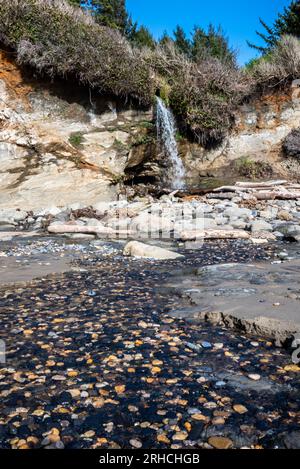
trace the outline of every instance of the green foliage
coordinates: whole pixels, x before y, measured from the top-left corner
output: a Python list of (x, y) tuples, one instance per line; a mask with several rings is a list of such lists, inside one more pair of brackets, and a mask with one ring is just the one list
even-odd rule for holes
[(78, 6), (90, 11), (93, 15), (98, 23), (104, 26), (107, 26), (111, 28), (120, 30), (126, 37), (129, 37), (136, 28), (136, 24), (133, 23), (131, 18), (126, 9), (126, 5), (125, 0), (67, 0), (71, 5)]
[(179, 142), (183, 141), (184, 140), (184, 136), (178, 131), (176, 133), (176, 141)]
[(141, 27), (132, 31), (129, 39), (130, 39), (133, 45), (140, 48), (145, 47), (147, 47), (151, 49), (154, 49), (156, 45), (156, 42), (148, 28), (141, 26)]
[(111, 28), (120, 30), (126, 37), (130, 37), (133, 31), (136, 27), (126, 9), (125, 0), (92, 0), (93, 7), (97, 22), (102, 25), (107, 26)]
[(289, 6), (284, 8), (283, 12), (278, 15), (278, 17), (272, 26), (267, 25), (261, 18), (260, 22), (265, 31), (266, 32), (258, 32), (257, 30), (257, 35), (262, 39), (265, 45), (263, 46), (258, 46), (254, 44), (248, 42), (249, 46), (253, 48), (264, 54), (269, 53), (273, 48), (277, 46), (279, 41), (283, 35), (292, 35), (300, 38), (300, 0), (290, 2), (292, 3)]
[(153, 130), (154, 126), (154, 123), (151, 121), (141, 121), (140, 123), (140, 127), (145, 128), (143, 129)]
[(167, 106), (171, 105), (170, 104), (170, 99), (171, 87), (169, 83), (165, 80), (162, 78), (160, 78), (159, 85), (159, 95), (166, 105)]
[(174, 45), (178, 51), (193, 61), (198, 62), (209, 57), (213, 57), (225, 62), (229, 62), (235, 65), (236, 63), (236, 52), (230, 47), (228, 39), (220, 26), (217, 28), (210, 24), (207, 31), (199, 26), (195, 26), (190, 40), (181, 26), (177, 26), (174, 32), (174, 39), (172, 38), (165, 32), (163, 36), (160, 40), (160, 45), (164, 47), (169, 47), (170, 45)]
[(250, 60), (245, 66), (245, 70), (249, 72), (250, 72), (256, 68), (262, 59), (262, 57), (259, 58), (255, 58)]
[(159, 45), (163, 47), (168, 47), (173, 44), (174, 41), (173, 40), (168, 34), (166, 31), (165, 31), (162, 36), (159, 40)]
[(222, 61), (226, 62), (230, 62), (235, 64), (236, 59), (235, 52), (230, 48), (228, 40), (225, 35), (220, 26), (216, 29), (211, 23), (206, 31), (202, 28), (198, 26), (195, 26), (192, 39), (192, 43), (191, 47), (192, 57), (197, 61), (207, 57), (213, 57), (217, 58)]
[(177, 25), (177, 26), (174, 32), (174, 41), (175, 45), (179, 52), (180, 52), (190, 57), (191, 55), (191, 48), (192, 46), (190, 41), (187, 37), (185, 32), (181, 26)]
[(76, 147), (80, 147), (84, 140), (82, 133), (73, 133), (69, 138), (69, 142), (72, 146)]
[(249, 81), (245, 74), (230, 62), (223, 62), (217, 58), (211, 57), (201, 58), (198, 62), (192, 61), (184, 54), (180, 54), (173, 41), (165, 46), (157, 47), (154, 51), (145, 55), (145, 59), (156, 75), (157, 88), (160, 96), (172, 109), (179, 120), (180, 128), (197, 141), (207, 146), (219, 143), (231, 128), (234, 121), (234, 111), (241, 100), (249, 91)]
[(131, 146), (132, 148), (153, 143), (155, 142), (155, 138), (154, 135), (146, 134), (140, 134), (132, 141)]
[(261, 161), (256, 161), (252, 160), (248, 157), (243, 157), (238, 160), (235, 164), (237, 171), (240, 176), (252, 179), (261, 179), (271, 177), (273, 174), (273, 170), (269, 163)]
[(116, 149), (120, 152), (127, 152), (128, 148), (128, 145), (127, 145), (121, 141), (116, 138), (114, 142), (114, 145)]

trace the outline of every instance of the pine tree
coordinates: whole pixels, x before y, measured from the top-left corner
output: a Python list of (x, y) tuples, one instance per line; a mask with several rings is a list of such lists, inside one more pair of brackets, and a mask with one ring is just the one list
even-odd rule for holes
[(264, 27), (265, 32), (256, 31), (256, 34), (262, 39), (265, 44), (264, 46), (259, 46), (249, 42), (248, 43), (249, 46), (265, 54), (269, 53), (278, 43), (280, 39), (284, 34), (288, 34), (293, 35), (300, 38), (300, 0), (290, 2), (292, 3), (289, 6), (284, 8), (283, 13), (280, 13), (273, 26), (268, 26), (260, 17), (260, 24)]
[(137, 27), (136, 23), (133, 22), (131, 17), (127, 11), (126, 6), (126, 0), (68, 0), (72, 5), (76, 6), (80, 6), (91, 11), (95, 17), (96, 21), (100, 24), (111, 28), (120, 30), (125, 36), (129, 37), (133, 34)]
[(204, 29), (198, 26), (195, 26), (193, 31), (192, 38), (191, 52), (194, 59), (200, 58), (205, 53), (206, 55), (207, 51), (208, 41), (208, 37), (206, 34)]
[(229, 62), (234, 65), (236, 61), (236, 55), (234, 51), (230, 48), (228, 39), (225, 35), (221, 27), (215, 28), (211, 23), (208, 28), (207, 32), (202, 28), (198, 26), (195, 26), (192, 39), (192, 55), (195, 61), (200, 60), (208, 56), (217, 58), (224, 62)]
[(132, 32), (129, 38), (130, 40), (135, 46), (140, 47), (148, 47), (152, 49), (155, 47), (156, 42), (148, 28), (141, 26), (139, 29), (135, 28)]
[(159, 44), (163, 47), (167, 47), (169, 45), (174, 44), (174, 40), (168, 35), (167, 31), (164, 31), (163, 35), (162, 36), (159, 40)]
[(176, 30), (175, 28), (174, 34), (175, 44), (179, 51), (188, 56), (192, 55), (191, 54), (191, 43), (189, 39), (188, 39), (184, 30), (181, 26), (177, 25)]
[(132, 30), (135, 26), (126, 8), (126, 4), (125, 0), (94, 0), (92, 2), (95, 13), (96, 18), (99, 23), (106, 26), (110, 27), (114, 29), (118, 29), (126, 36), (130, 36)]

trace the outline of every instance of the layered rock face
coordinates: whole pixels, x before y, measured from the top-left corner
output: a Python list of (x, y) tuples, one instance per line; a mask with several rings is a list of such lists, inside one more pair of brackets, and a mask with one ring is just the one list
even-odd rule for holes
[(137, 165), (134, 148), (135, 137), (144, 132), (144, 123), (152, 119), (152, 113), (127, 109), (110, 99), (101, 100), (88, 91), (65, 82), (53, 83), (34, 78), (30, 72), (21, 72), (7, 54), (0, 52), (0, 208), (26, 208), (26, 210), (35, 210), (53, 206), (63, 207), (75, 205), (85, 206), (117, 198), (118, 183), (122, 180), (127, 165)]

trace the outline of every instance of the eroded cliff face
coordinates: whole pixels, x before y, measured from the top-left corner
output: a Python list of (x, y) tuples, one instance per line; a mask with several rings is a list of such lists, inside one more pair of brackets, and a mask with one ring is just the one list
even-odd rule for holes
[[(109, 98), (101, 98), (93, 92), (66, 81), (52, 81), (33, 76), (31, 71), (21, 70), (14, 62), (12, 55), (0, 51), (0, 208), (22, 208), (34, 210), (55, 206), (62, 207), (78, 207), (94, 205), (99, 202), (116, 199), (124, 181), (138, 183), (160, 180), (165, 161), (156, 144), (152, 110), (144, 111), (135, 109)], [(272, 168), (273, 174), (295, 179), (300, 178), (300, 164), (296, 158), (286, 158), (282, 153), (282, 141), (291, 130), (300, 126), (300, 89), (297, 84), (289, 90), (255, 99), (239, 108), (235, 128), (219, 148), (210, 150), (180, 138), (177, 144), (191, 183), (197, 185), (204, 176), (229, 177), (238, 177), (240, 161), (244, 159), (265, 162)]]
[(148, 121), (152, 119), (152, 112), (147, 112), (132, 110), (112, 100), (98, 98), (87, 90), (65, 82), (51, 82), (34, 78), (30, 72), (21, 71), (7, 53), (0, 52), (0, 207), (25, 208), (29, 210), (54, 206), (65, 206), (78, 204), (85, 206), (108, 200), (114, 200), (117, 196), (119, 182), (123, 179), (125, 170), (128, 164), (132, 166), (139, 163), (135, 156), (135, 143), (137, 138), (145, 133)]

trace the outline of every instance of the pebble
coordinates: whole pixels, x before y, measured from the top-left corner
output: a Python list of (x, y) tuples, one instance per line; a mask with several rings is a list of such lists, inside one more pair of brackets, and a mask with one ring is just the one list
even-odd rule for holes
[(172, 439), (175, 441), (183, 441), (187, 439), (188, 435), (188, 433), (186, 432), (179, 432), (174, 435), (173, 435)]
[(259, 381), (261, 378), (262, 377), (258, 374), (248, 374), (248, 378), (254, 381)]
[(215, 349), (219, 350), (223, 349), (224, 345), (223, 343), (215, 343), (214, 346)]
[(205, 342), (201, 342), (202, 347), (205, 348), (211, 348), (212, 346), (213, 345), (209, 342), (203, 341)]
[(233, 446), (233, 442), (228, 438), (219, 436), (213, 436), (212, 438), (211, 436), (208, 440), (209, 445), (216, 449), (223, 450), (225, 450), (230, 448)]
[(142, 446), (143, 446), (141, 441), (136, 439), (131, 439), (130, 442), (131, 446), (137, 449), (142, 448)]
[(222, 381), (217, 381), (216, 384), (217, 387), (221, 387), (226, 386), (226, 382)]
[(234, 411), (240, 414), (243, 414), (248, 412), (248, 410), (245, 406), (238, 404), (233, 406)]

